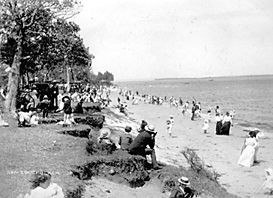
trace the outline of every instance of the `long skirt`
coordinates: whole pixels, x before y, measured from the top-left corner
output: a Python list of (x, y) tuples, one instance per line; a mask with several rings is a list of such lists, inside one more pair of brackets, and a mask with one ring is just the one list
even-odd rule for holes
[(221, 135), (220, 132), (222, 126), (222, 122), (221, 121), (217, 121), (216, 126), (216, 135)]
[(245, 148), (240, 156), (239, 161), (238, 159), (238, 164), (240, 164), (240, 165), (248, 167), (253, 166), (254, 161), (255, 149), (254, 147), (249, 145), (250, 146), (246, 146), (246, 148)]
[(224, 123), (223, 124), (220, 130), (220, 134), (223, 135), (229, 135), (231, 123), (229, 121)]

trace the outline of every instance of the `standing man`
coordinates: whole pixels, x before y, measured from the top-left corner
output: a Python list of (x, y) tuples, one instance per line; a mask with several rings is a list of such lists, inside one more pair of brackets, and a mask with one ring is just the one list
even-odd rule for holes
[(58, 108), (58, 101), (59, 89), (57, 83), (57, 81), (53, 81), (53, 106), (54, 108), (52, 109), (57, 110)]
[[(144, 157), (146, 160), (146, 155), (151, 155), (152, 163), (152, 168), (156, 170), (161, 168), (157, 165), (155, 150), (154, 151), (155, 142), (155, 137), (157, 134), (156, 129), (155, 131), (155, 126), (151, 125), (147, 125), (146, 127), (145, 125), (145, 131), (142, 132), (138, 134), (138, 135), (128, 148), (128, 152), (131, 154), (136, 155), (140, 155)], [(148, 145), (149, 147), (149, 148), (147, 147)]]
[(54, 110), (58, 109), (58, 96), (59, 92), (58, 88), (57, 83), (53, 81), (54, 82), (50, 84), (49, 89), (49, 94), (48, 94), (50, 101), (50, 110)]
[(194, 101), (192, 103), (192, 115), (191, 120), (194, 121), (194, 118), (196, 109), (196, 105)]

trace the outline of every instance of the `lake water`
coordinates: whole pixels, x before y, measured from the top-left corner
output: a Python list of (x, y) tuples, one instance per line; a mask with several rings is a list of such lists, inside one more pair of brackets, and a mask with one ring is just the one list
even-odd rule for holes
[(273, 132), (273, 75), (265, 75), (263, 76), (230, 77), (205, 78), (199, 79), (169, 79), (149, 81), (136, 81), (122, 82), (116, 83), (119, 85), (133, 91), (139, 91), (139, 93), (159, 96), (163, 97), (167, 96), (168, 98), (172, 96), (176, 98), (182, 97), (183, 102), (188, 101), (191, 103), (194, 97), (199, 102), (201, 102), (201, 106), (204, 113), (210, 107), (214, 110), (217, 105), (220, 106), (221, 112), (236, 110), (235, 124), (245, 128), (252, 127), (256, 127), (268, 132)]

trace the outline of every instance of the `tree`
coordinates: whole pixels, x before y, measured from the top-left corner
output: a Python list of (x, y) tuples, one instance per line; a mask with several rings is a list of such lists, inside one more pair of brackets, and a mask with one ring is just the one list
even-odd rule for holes
[(10, 39), (14, 41), (16, 46), (11, 65), (10, 64), (11, 70), (8, 79), (8, 90), (7, 97), (5, 103), (6, 110), (11, 112), (15, 112), (16, 108), (16, 97), (18, 93), (19, 80), (21, 75), (21, 71), (22, 61), (28, 57), (24, 57), (23, 45), (26, 40), (26, 34), (29, 29), (34, 26), (38, 16), (39, 10), (47, 10), (54, 18), (59, 17), (70, 17), (78, 13), (78, 10), (74, 8), (78, 8), (81, 6), (77, 0), (65, 0), (61, 1), (55, 0), (0, 0), (0, 34), (1, 42), (6, 42)]
[(103, 74), (103, 80), (105, 80), (109, 82), (114, 81), (114, 75), (111, 73), (107, 71)]
[(100, 81), (104, 79), (104, 77), (102, 73), (100, 72), (99, 71), (96, 78), (98, 82), (99, 81)]

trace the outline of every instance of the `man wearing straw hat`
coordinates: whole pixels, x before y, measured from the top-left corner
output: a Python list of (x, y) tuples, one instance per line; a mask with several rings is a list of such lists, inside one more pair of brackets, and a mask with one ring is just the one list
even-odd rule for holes
[[(147, 125), (146, 127), (145, 125), (145, 131), (142, 132), (138, 134), (138, 135), (130, 145), (128, 148), (128, 152), (131, 154), (136, 155), (140, 155), (146, 158), (146, 155), (151, 155), (153, 169), (159, 169), (159, 167), (156, 160), (156, 156), (154, 148), (155, 144), (155, 137), (157, 133), (155, 129), (155, 126), (151, 125)], [(149, 148), (147, 147), (148, 145), (149, 147)]]
[(186, 177), (181, 177), (178, 179), (178, 183), (179, 183), (177, 187), (173, 189), (173, 190), (170, 196), (168, 197), (171, 198), (191, 198), (195, 196), (193, 195), (195, 195), (193, 190), (189, 187), (190, 185), (189, 179)]

